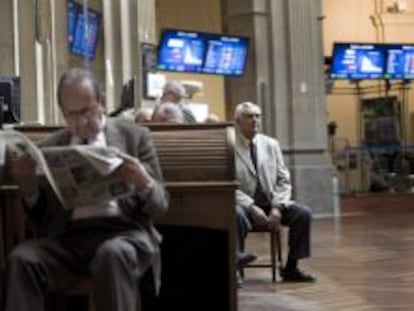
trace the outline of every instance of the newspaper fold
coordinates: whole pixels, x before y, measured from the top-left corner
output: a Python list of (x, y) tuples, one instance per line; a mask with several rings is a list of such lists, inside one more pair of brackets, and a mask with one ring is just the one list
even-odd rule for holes
[(20, 154), (27, 153), (36, 161), (38, 170), (37, 174), (45, 176), (56, 195), (59, 200), (66, 209), (71, 209), (90, 205), (94, 205), (120, 197), (129, 193), (133, 190), (132, 186), (118, 178), (113, 172), (122, 164), (123, 160), (119, 155), (120, 151), (113, 147), (97, 147), (85, 145), (77, 145), (39, 148), (28, 138), (20, 132), (13, 130), (0, 131), (0, 168), (5, 166), (6, 160), (6, 151), (12, 151)]

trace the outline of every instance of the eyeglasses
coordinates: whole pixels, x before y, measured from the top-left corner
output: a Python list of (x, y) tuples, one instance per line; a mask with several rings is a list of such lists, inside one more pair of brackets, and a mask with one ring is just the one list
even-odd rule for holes
[(98, 110), (98, 105), (94, 104), (94, 105), (89, 106), (82, 109), (78, 111), (65, 111), (64, 114), (67, 120), (70, 121), (76, 121), (82, 118), (85, 119), (89, 119), (95, 116)]

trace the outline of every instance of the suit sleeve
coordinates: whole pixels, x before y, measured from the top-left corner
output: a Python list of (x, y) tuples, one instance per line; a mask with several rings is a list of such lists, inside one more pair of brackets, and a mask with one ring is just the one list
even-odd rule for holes
[(163, 184), (163, 178), (155, 147), (150, 136), (150, 131), (146, 128), (142, 128), (143, 131), (138, 148), (138, 157), (154, 181), (148, 193), (146, 193), (145, 198), (140, 199), (142, 202), (142, 212), (151, 217), (164, 213), (168, 207), (168, 195)]
[(276, 181), (273, 187), (271, 194), (272, 206), (277, 206), (281, 204), (285, 204), (289, 202), (291, 198), (291, 194), (292, 188), (290, 178), (290, 174), (288, 169), (285, 164), (280, 146), (278, 142), (274, 140), (274, 146), (276, 165)]
[(254, 199), (250, 196), (241, 190), (237, 188), (236, 193), (236, 205), (240, 206), (242, 208), (247, 211), (252, 204), (254, 203)]
[(39, 194), (37, 199), (32, 206), (28, 206), (24, 199), (22, 200), (28, 219), (29, 224), (31, 228), (37, 236), (46, 236), (53, 237), (61, 235), (66, 225), (70, 218), (70, 211), (64, 209), (61, 205), (59, 201), (45, 177), (41, 177), (39, 181)]

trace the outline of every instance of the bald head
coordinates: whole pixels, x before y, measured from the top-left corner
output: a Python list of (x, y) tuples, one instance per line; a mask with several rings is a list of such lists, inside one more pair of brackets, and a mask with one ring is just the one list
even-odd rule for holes
[(153, 112), (152, 109), (144, 107), (138, 110), (135, 116), (135, 122), (138, 123), (146, 123), (151, 121)]
[(184, 116), (181, 109), (175, 104), (171, 102), (165, 102), (160, 105), (154, 112), (152, 119), (153, 122), (158, 122), (179, 123), (184, 123)]

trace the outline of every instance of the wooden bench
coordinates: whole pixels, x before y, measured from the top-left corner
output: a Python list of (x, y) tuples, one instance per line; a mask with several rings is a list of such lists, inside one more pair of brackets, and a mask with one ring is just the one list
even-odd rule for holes
[[(235, 268), (235, 235), (234, 192), (236, 187), (234, 171), (234, 129), (231, 123), (180, 125), (164, 124), (149, 124), (153, 140), (156, 147), (164, 177), (166, 187), (170, 195), (170, 207), (166, 214), (156, 220), (156, 224), (164, 237), (162, 246), (163, 268), (163, 283), (156, 310), (185, 309), (193, 308), (201, 311), (200, 307), (187, 305), (195, 298), (211, 310), (229, 310), (233, 311), (237, 309)], [(58, 128), (35, 127), (37, 128), (20, 128), (21, 131), (36, 141)], [(9, 227), (5, 235), (6, 241), (12, 234)], [(6, 254), (11, 249), (9, 244), (4, 250)], [(188, 299), (191, 295), (199, 296)], [(3, 211), (11, 210), (6, 207)]]

